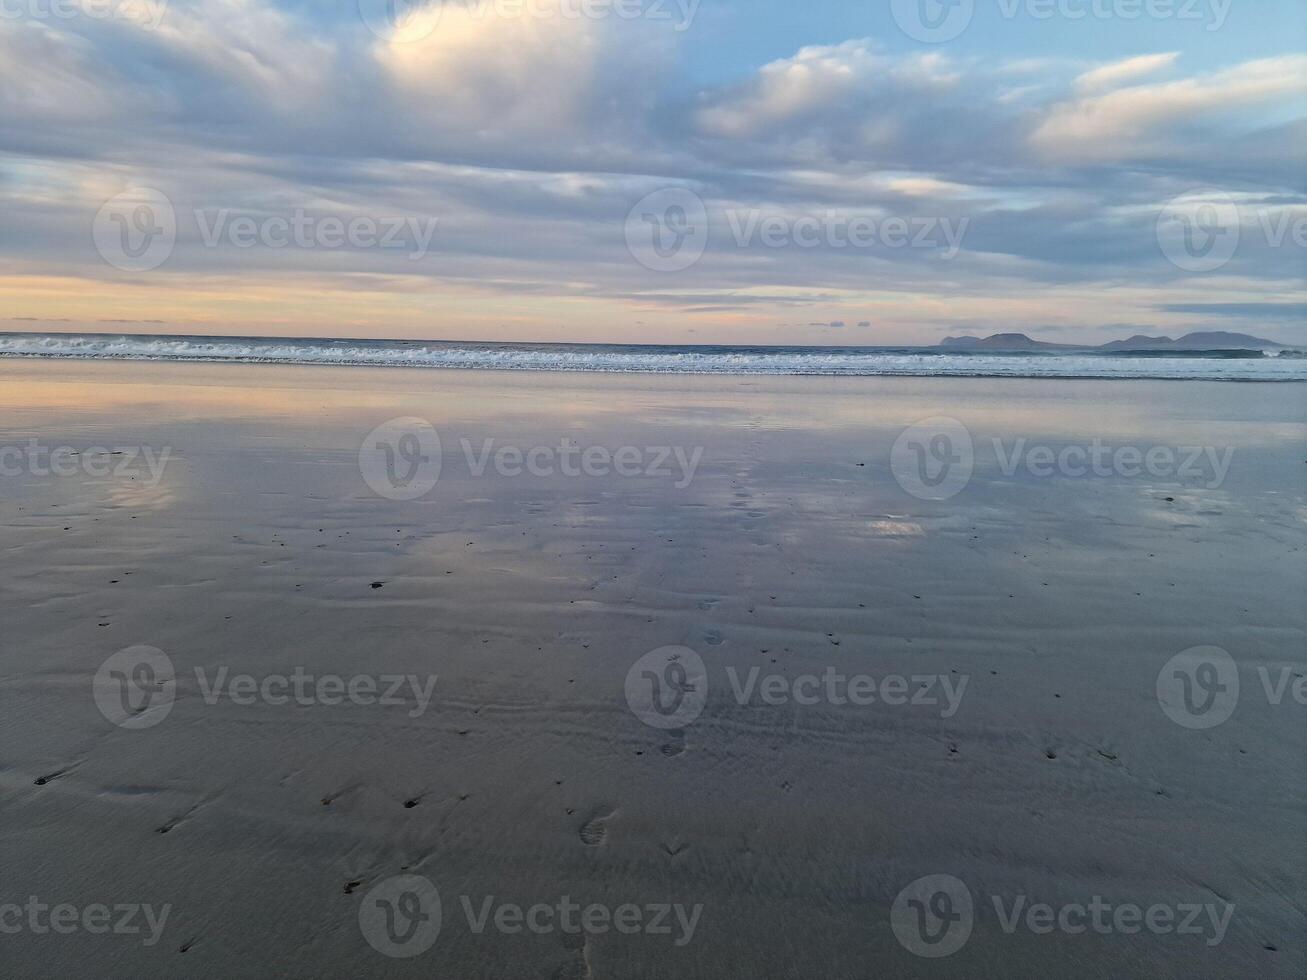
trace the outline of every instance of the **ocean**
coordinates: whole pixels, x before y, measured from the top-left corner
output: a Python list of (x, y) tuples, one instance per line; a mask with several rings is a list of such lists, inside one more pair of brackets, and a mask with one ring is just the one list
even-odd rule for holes
[(1090, 350), (1018, 352), (952, 350), (918, 347), (823, 347), (570, 344), (145, 335), (0, 333), (0, 357), (68, 358), (336, 365), (444, 369), (674, 374), (995, 377), (1113, 379), (1194, 379), (1240, 381), (1307, 381), (1307, 359), (1262, 351), (1147, 351), (1100, 353)]

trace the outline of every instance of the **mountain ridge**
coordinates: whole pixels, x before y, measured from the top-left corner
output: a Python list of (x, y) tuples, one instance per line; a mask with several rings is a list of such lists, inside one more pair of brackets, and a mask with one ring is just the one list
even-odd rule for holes
[(983, 338), (972, 336), (946, 337), (937, 346), (944, 349), (968, 350), (1019, 351), (1040, 350), (1090, 350), (1102, 352), (1125, 351), (1155, 351), (1244, 350), (1280, 350), (1291, 349), (1289, 345), (1244, 334), (1225, 331), (1199, 331), (1186, 334), (1177, 339), (1165, 336), (1136, 335), (1129, 338), (1096, 345), (1063, 344), (1036, 340), (1023, 333), (999, 333)]

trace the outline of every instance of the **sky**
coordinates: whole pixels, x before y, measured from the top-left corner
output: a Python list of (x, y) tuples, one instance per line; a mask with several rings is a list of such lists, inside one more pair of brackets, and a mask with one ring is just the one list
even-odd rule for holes
[(1307, 4), (1295, 0), (267, 0), (0, 0), (0, 330), (584, 342), (764, 344), (932, 344), (946, 336), (1019, 331), (1050, 342), (1095, 343), (1131, 336), (1223, 329), (1301, 345), (1307, 333)]

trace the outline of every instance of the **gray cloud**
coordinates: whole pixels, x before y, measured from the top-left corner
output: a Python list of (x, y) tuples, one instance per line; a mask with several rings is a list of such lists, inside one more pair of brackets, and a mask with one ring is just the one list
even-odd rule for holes
[[(1164, 55), (1095, 67), (1044, 64), (1033, 86), (1010, 66), (955, 61), (939, 54), (893, 55), (864, 40), (805, 49), (734, 82), (687, 94), (675, 78), (676, 37), (648, 24), (469, 25), (393, 51), (342, 19), (251, 0), (174, 2), (163, 30), (147, 31), (120, 23), (0, 24), (0, 256), (12, 272), (124, 281), (94, 253), (87, 230), (100, 203), (127, 186), (155, 186), (171, 197), (179, 215), (178, 247), (158, 276), (324, 276), (361, 290), (413, 291), (433, 282), (506, 295), (571, 296), (707, 314), (866, 303), (865, 293), (984, 296), (996, 303), (1018, 303), (1029, 290), (1111, 286), (1182, 325), (1197, 316), (1300, 320), (1307, 302), (1254, 303), (1266, 283), (1301, 289), (1302, 249), (1270, 242), (1250, 224), (1239, 249), (1219, 276), (1196, 277), (1166, 261), (1154, 229), (1165, 202), (1197, 186), (1216, 186), (1238, 196), (1246, 210), (1302, 215), (1307, 199), (1301, 191), (1301, 58), (1274, 58), (1186, 76), (1183, 57)], [(439, 230), (422, 262), (378, 250), (259, 250), (204, 247), (193, 216), (222, 209), (258, 217), (287, 214), (298, 207), (341, 216), (439, 218)], [(956, 257), (928, 248), (740, 247), (725, 215), (750, 213), (790, 220), (833, 213), (838, 218), (967, 222)], [(708, 203), (709, 235), (703, 260), (674, 276), (651, 273), (626, 253), (625, 222), (636, 200), (669, 184), (694, 190)]]

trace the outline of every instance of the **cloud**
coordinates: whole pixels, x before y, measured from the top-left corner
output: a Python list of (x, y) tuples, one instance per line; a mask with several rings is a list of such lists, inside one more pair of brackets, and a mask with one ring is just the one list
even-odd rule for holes
[[(559, 17), (532, 15), (525, 4), (508, 17), (478, 5), (441, 4), (438, 25), (419, 41), (379, 41), (372, 50), (381, 70), (410, 114), (413, 125), (434, 125), (444, 130), (482, 136), (499, 132), (519, 136), (568, 133), (575, 131), (595, 82), (601, 55), (599, 22), (589, 18), (566, 21)], [(557, 7), (557, 0), (536, 0), (536, 6)]]
[[(936, 132), (922, 147), (938, 143), (954, 113), (961, 113), (963, 72), (940, 53), (896, 57), (882, 52), (867, 38), (837, 45), (804, 47), (793, 56), (767, 64), (741, 84), (701, 92), (692, 120), (695, 137), (716, 143), (716, 149), (730, 157), (732, 145), (755, 155), (758, 145), (767, 145), (776, 156), (794, 160), (836, 162), (877, 156), (886, 163), (909, 158), (902, 148)], [(927, 104), (934, 105), (933, 127), (916, 117), (913, 110)]]
[(59, 32), (40, 22), (19, 22), (0, 20), (0, 119), (10, 126), (46, 127), (86, 124), (116, 112), (124, 94), (111, 77), (100, 74), (95, 48), (84, 39), (72, 34)]
[[(376, 315), (457, 318), (469, 335), (517, 322), (632, 322), (647, 315), (649, 331), (743, 322), (872, 326), (863, 311), (874, 308), (877, 337), (971, 320), (977, 333), (1044, 323), (1050, 308), (1068, 309), (1065, 330), (1089, 329), (1082, 306), (1115, 323), (1186, 323), (1200, 304), (1250, 305), (1272, 285), (1286, 303), (1299, 296), (1300, 252), (1269, 248), (1250, 224), (1239, 252), (1218, 275), (1195, 280), (1165, 261), (1154, 236), (1157, 214), (1168, 200), (1199, 186), (1285, 209), (1307, 207), (1301, 186), (1307, 58), (1289, 54), (1186, 75), (1173, 51), (1098, 63), (897, 52), (869, 38), (805, 47), (754, 69), (696, 84), (681, 70), (684, 36), (655, 24), (529, 16), (550, 0), (495, 11), (446, 2), (434, 30), (406, 43), (387, 41), (335, 7), (252, 0), (175, 0), (157, 30), (133, 23), (0, 21), (0, 288), (8, 310), (61, 317), (75, 300), (79, 318), (221, 320), (245, 284), (262, 297), (297, 296), (288, 306), (365, 322)], [(440, 225), (424, 262), (394, 251), (212, 248), (198, 241), (194, 211), (283, 216), (297, 208), (341, 217), (434, 216)], [(818, 217), (968, 222), (958, 255), (946, 261), (931, 248), (744, 247), (730, 238), (728, 210), (793, 222)], [(128, 281), (96, 256), (87, 229), (103, 201), (136, 185), (161, 188), (178, 208), (178, 245), (168, 263), (151, 276)], [(627, 253), (623, 224), (637, 200), (668, 185), (694, 190), (713, 216), (704, 258), (672, 278), (649, 272)], [(166, 292), (170, 306), (157, 312), (150, 299)]]
[(1122, 83), (1171, 67), (1179, 56), (1179, 51), (1159, 54), (1138, 56), (1105, 64), (1082, 74), (1075, 79), (1075, 87), (1082, 93), (1089, 94), (1119, 87)]
[(1218, 316), (1229, 316), (1253, 319), (1294, 320), (1301, 322), (1307, 319), (1307, 302), (1240, 302), (1234, 303), (1209, 302), (1205, 303), (1170, 303), (1162, 304), (1158, 307), (1166, 312)]
[(1052, 105), (1030, 136), (1030, 144), (1045, 160), (1093, 163), (1177, 157), (1193, 151), (1196, 141), (1193, 134), (1205, 124), (1213, 128), (1211, 136), (1230, 135), (1231, 126), (1242, 123), (1229, 117), (1234, 111), (1267, 106), (1307, 93), (1307, 56), (1293, 55), (1246, 62), (1209, 75), (1166, 82), (1122, 88)]

